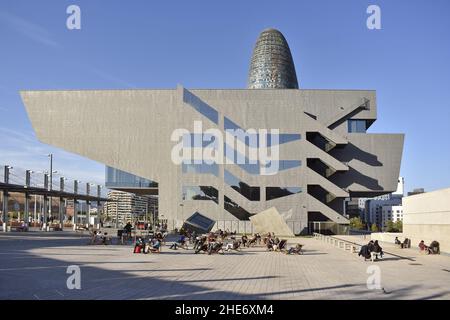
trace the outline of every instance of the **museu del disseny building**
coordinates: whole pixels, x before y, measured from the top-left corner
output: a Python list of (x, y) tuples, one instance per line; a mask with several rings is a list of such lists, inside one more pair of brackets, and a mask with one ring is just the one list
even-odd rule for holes
[(109, 168), (158, 183), (159, 211), (168, 221), (180, 226), (188, 217), (197, 212), (216, 221), (227, 221), (234, 230), (248, 223), (249, 217), (270, 207), (275, 207), (295, 233), (307, 232), (315, 221), (329, 221), (339, 225), (349, 224), (344, 214), (343, 199), (350, 197), (372, 197), (396, 191), (404, 140), (404, 134), (367, 134), (367, 130), (377, 118), (377, 104), (375, 90), (327, 90), (299, 89), (296, 72), (289, 47), (283, 35), (277, 30), (267, 29), (260, 34), (252, 56), (247, 89), (190, 89), (179, 86), (174, 89), (21, 91), (22, 98), (38, 139), (43, 142), (103, 163)]

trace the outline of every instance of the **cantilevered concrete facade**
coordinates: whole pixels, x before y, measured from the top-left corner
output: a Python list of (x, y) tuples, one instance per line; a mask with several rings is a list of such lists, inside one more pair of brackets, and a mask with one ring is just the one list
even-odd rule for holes
[[(158, 183), (159, 211), (165, 218), (179, 226), (193, 213), (198, 212), (216, 221), (233, 221), (233, 226), (240, 225), (239, 220), (249, 221), (249, 216), (275, 206), (296, 234), (307, 231), (312, 221), (332, 221), (338, 224), (349, 224), (343, 213), (343, 200), (348, 196), (370, 197), (396, 191), (404, 139), (403, 134), (368, 134), (364, 131), (376, 120), (377, 114), (375, 91), (354, 90), (254, 89), (232, 90), (210, 89), (187, 89), (180, 86), (176, 89), (160, 90), (94, 90), (72, 91), (22, 91), (21, 95), (38, 138), (42, 142), (73, 152), (106, 165)], [(176, 142), (170, 141), (173, 131), (182, 127), (194, 133), (194, 121), (202, 121), (203, 130), (214, 128), (222, 132), (231, 127), (280, 130), (279, 158), (280, 169), (275, 175), (262, 175), (252, 167), (235, 164), (201, 165), (177, 165), (172, 161), (171, 154)]]

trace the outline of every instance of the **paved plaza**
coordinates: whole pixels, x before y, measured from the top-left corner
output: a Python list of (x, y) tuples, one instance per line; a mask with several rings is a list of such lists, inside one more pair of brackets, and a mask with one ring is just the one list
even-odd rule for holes
[[(410, 299), (450, 299), (450, 256), (422, 256), (414, 249), (401, 250), (387, 244), (382, 244), (385, 250), (396, 255), (386, 255), (382, 261), (366, 262), (355, 254), (333, 247), (329, 244), (312, 238), (298, 238), (289, 240), (289, 244), (300, 242), (306, 246), (304, 255), (288, 256), (284, 254), (266, 251), (261, 247), (245, 249), (240, 252), (210, 255), (194, 254), (192, 250), (169, 250), (167, 243), (161, 254), (132, 254), (133, 245), (87, 245), (89, 239), (85, 236), (68, 232), (42, 233), (37, 232), (0, 234), (0, 299), (196, 299)], [(373, 264), (381, 267), (381, 282), (383, 289), (368, 290), (366, 283), (368, 277), (367, 268)], [(66, 272), (69, 265), (78, 265), (81, 270), (81, 290), (68, 290), (66, 283), (69, 276)], [(350, 238), (363, 242), (363, 238)]]

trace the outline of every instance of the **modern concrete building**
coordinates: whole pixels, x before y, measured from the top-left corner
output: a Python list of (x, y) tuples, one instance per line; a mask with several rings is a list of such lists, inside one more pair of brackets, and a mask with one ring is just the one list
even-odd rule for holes
[[(167, 219), (169, 226), (179, 226), (196, 211), (212, 220), (240, 224), (249, 224), (249, 216), (275, 206), (295, 234), (311, 231), (314, 222), (328, 222), (335, 225), (347, 225), (348, 221), (344, 216), (344, 199), (351, 197), (372, 197), (396, 191), (404, 139), (403, 134), (370, 134), (366, 132), (377, 118), (376, 92), (372, 90), (327, 90), (299, 89), (291, 54), (286, 42), (279, 31), (271, 29), (263, 31), (254, 50), (249, 77), (249, 89), (189, 89), (179, 86), (175, 89), (113, 90), (21, 91), (22, 98), (38, 139), (43, 142), (103, 163), (108, 166), (158, 183), (159, 212)], [(260, 156), (267, 150), (272, 157), (268, 163), (260, 158), (252, 163), (250, 155), (256, 153)], [(245, 163), (230, 161), (229, 150), (234, 161), (244, 154)], [(213, 161), (204, 157), (207, 148)], [(226, 157), (222, 153), (223, 149), (227, 150)], [(183, 161), (173, 160), (180, 156)], [(78, 130), (82, 123), (84, 130)]]

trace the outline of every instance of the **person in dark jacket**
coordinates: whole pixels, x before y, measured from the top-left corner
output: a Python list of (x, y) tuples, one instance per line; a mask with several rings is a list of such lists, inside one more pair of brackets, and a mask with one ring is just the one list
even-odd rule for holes
[(358, 256), (363, 256), (365, 260), (371, 258), (371, 255), (369, 250), (369, 246), (367, 245), (363, 245), (361, 248), (359, 253)]
[(374, 244), (374, 248), (373, 252), (378, 253), (379, 253), (381, 258), (382, 258), (384, 253), (383, 252), (382, 247), (379, 245), (378, 240), (375, 240)]

